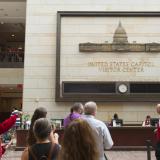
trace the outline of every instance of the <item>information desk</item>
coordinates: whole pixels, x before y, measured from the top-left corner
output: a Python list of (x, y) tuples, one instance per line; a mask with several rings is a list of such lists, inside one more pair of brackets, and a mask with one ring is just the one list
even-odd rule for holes
[[(14, 150), (24, 150), (24, 149), (27, 145), (27, 141), (28, 131), (29, 130), (20, 129), (16, 130), (16, 149)], [(59, 129), (61, 130), (56, 130), (56, 133), (60, 134), (59, 135), (59, 142), (61, 142), (64, 131), (63, 129)]]
[[(146, 140), (151, 140), (154, 146), (155, 144), (155, 136), (154, 131), (155, 127), (150, 127), (132, 126), (127, 126), (123, 127), (109, 127), (110, 132), (114, 142), (114, 146), (113, 149), (116, 150), (142, 150), (146, 149)], [(23, 150), (26, 145), (26, 139), (28, 131), (29, 130), (17, 130), (17, 137), (16, 150)], [(60, 141), (62, 140), (63, 132), (65, 131), (61, 130), (57, 130), (57, 134), (58, 133), (60, 137)]]
[(155, 145), (156, 139), (155, 140), (155, 135), (154, 133), (155, 127), (150, 127), (132, 126), (126, 126), (124, 127), (109, 127), (110, 132), (113, 140), (114, 141), (114, 145), (113, 149), (122, 150), (142, 150), (146, 149), (146, 140), (150, 140), (153, 145)]

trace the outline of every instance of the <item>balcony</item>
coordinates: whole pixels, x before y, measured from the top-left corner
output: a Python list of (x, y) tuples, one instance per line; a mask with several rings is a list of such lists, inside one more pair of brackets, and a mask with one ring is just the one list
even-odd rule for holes
[(20, 51), (22, 52), (0, 52), (0, 68), (24, 68), (24, 52)]

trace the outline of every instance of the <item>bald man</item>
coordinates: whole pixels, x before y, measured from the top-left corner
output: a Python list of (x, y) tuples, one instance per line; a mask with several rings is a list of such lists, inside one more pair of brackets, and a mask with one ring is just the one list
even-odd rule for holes
[(97, 104), (95, 102), (89, 101), (91, 102), (87, 102), (84, 106), (84, 113), (83, 117), (85, 121), (86, 120), (89, 123), (93, 130), (93, 134), (94, 134), (98, 149), (99, 153), (99, 160), (105, 160), (104, 153), (104, 149), (110, 149), (113, 145), (113, 141), (111, 137), (110, 133), (106, 125), (101, 121), (95, 118), (97, 110)]

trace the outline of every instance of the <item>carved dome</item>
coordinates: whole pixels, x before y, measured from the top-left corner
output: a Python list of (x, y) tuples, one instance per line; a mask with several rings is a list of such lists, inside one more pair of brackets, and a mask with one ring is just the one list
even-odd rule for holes
[(120, 21), (119, 24), (114, 34), (113, 39), (113, 43), (128, 43), (127, 35), (125, 30), (122, 26)]

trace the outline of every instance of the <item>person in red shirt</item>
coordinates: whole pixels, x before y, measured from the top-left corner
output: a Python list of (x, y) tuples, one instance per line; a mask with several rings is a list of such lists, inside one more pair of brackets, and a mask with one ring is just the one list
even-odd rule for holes
[[(16, 122), (16, 118), (18, 117), (20, 113), (17, 114), (12, 116), (1, 123), (0, 124), (0, 134), (4, 133), (10, 129), (15, 123)], [(1, 140), (0, 143), (0, 160), (2, 156), (2, 155), (5, 151), (5, 146), (4, 148), (1, 144)]]
[[(160, 119), (159, 122), (157, 124), (157, 129), (155, 130), (156, 136), (156, 142), (157, 140), (156, 144), (155, 155), (157, 160), (160, 160)], [(157, 109), (156, 107), (157, 111), (157, 112), (160, 116), (160, 104), (157, 104)]]

